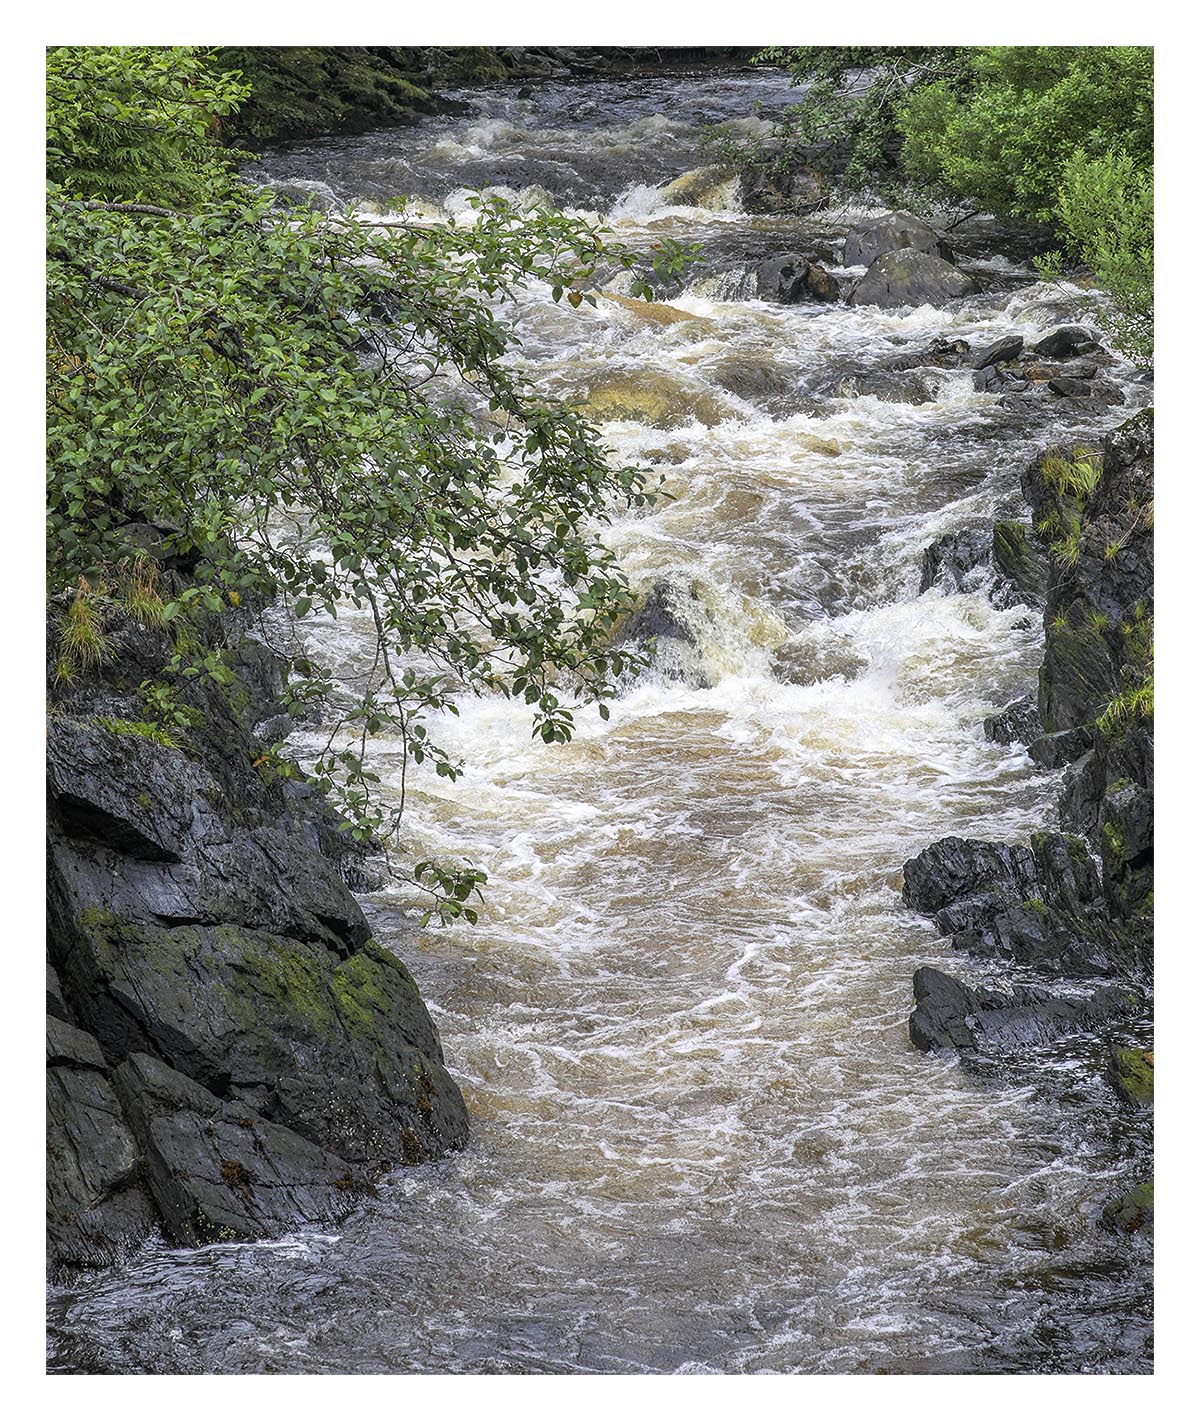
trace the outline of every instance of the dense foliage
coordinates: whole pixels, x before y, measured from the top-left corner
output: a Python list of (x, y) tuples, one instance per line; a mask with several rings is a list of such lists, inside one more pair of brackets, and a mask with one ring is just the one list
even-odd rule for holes
[(914, 182), (931, 198), (1056, 227), (1064, 243), (1064, 258), (1086, 263), (1113, 297), (1115, 336), (1134, 359), (1148, 364), (1153, 349), (1153, 53), (1147, 46), (992, 46), (975, 48), (817, 47), (766, 50), (759, 61), (785, 65), (807, 92), (757, 156), (764, 162), (835, 161), (848, 188), (906, 183), (905, 200), (912, 202)]
[[(355, 607), (375, 626), (375, 657), (312, 773), (337, 798), (356, 837), (387, 836), (399, 817), (376, 802), (367, 746), (379, 734), (400, 741), (408, 758), (454, 777), (459, 767), (427, 738), (424, 718), (462, 693), (487, 689), (529, 702), (534, 734), (551, 743), (571, 736), (573, 701), (603, 703), (628, 658), (612, 646), (612, 628), (629, 603), (626, 582), (593, 531), (614, 499), (634, 506), (650, 498), (640, 470), (610, 467), (595, 430), (573, 409), (540, 396), (504, 362), (514, 337), (496, 309), (525, 283), (543, 282), (578, 306), (598, 259), (633, 269), (634, 255), (608, 248), (589, 226), (547, 211), (523, 216), (498, 200), (478, 200), (474, 222), (427, 226), (400, 214), (384, 226), (274, 205), (271, 196), (240, 184), (215, 140), (214, 122), (240, 99), (238, 80), (213, 74), (198, 51), (59, 49), (49, 55), (48, 254), (49, 574), (51, 592), (78, 588), (68, 619), (76, 651), (64, 643), (64, 672), (86, 663), (96, 597), (153, 587), (133, 525), (148, 522), (168, 532), (168, 550), (200, 560), (192, 583), (163, 604), (157, 620), (175, 632), (178, 653), (163, 674), (221, 674), (218, 660), (189, 650), (189, 617), (243, 602), (248, 590), (284, 599), (297, 617)], [(437, 893), (444, 912), (459, 913), (479, 875), (421, 865), (417, 874)], [(327, 689), (320, 670), (297, 656), (291, 689), (297, 698)], [(147, 708), (168, 723), (175, 703), (162, 688), (147, 687)]]

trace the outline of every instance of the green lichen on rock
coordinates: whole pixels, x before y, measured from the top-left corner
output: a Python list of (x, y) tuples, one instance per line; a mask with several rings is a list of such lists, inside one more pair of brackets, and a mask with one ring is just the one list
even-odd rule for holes
[(1154, 1089), (1154, 1076), (1153, 1053), (1134, 1048), (1112, 1047), (1109, 1054), (1109, 1075), (1119, 1097), (1135, 1109), (1147, 1109), (1153, 1105)]

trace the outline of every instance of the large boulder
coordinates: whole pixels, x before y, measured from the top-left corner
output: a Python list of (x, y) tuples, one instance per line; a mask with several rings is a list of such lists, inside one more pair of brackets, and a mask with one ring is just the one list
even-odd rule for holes
[(145, 719), (136, 687), (169, 653), (144, 629), (125, 630), (101, 673), (54, 706), (48, 725), (48, 1237), (51, 1265), (105, 1263), (156, 1225), (180, 1244), (256, 1236), (343, 1214), (378, 1170), (439, 1158), (466, 1143), (468, 1124), (462, 1097), (445, 1067), (438, 1035), (411, 976), (400, 961), (376, 942), (347, 882), (361, 871), (353, 846), (313, 785), (266, 770), (264, 735), (279, 732), (281, 675), (275, 655), (221, 619), (205, 632), (233, 679), (181, 683), (195, 697), (193, 729), (176, 735)]
[(953, 253), (947, 242), (926, 223), (911, 214), (900, 212), (891, 212), (864, 223), (850, 231), (845, 239), (843, 262), (845, 266), (870, 266), (882, 255), (906, 249), (934, 255), (948, 262), (953, 262)]
[(924, 305), (941, 306), (952, 300), (975, 293), (978, 289), (977, 283), (950, 263), (935, 255), (912, 248), (905, 248), (879, 256), (851, 289), (847, 299), (851, 305), (872, 305), (889, 308)]

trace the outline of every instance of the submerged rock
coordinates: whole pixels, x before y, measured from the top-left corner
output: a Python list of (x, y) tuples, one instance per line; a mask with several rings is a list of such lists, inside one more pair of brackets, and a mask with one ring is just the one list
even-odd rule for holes
[(1129, 1015), (1136, 1007), (1136, 999), (1116, 988), (1102, 988), (1088, 998), (1066, 999), (1035, 988), (1016, 988), (1007, 993), (973, 989), (942, 971), (925, 965), (914, 974), (915, 1007), (909, 1018), (909, 1035), (914, 1046), (923, 1051), (952, 1051), (967, 1055), (1041, 1046), (1073, 1031), (1088, 1030)]
[(948, 591), (959, 592), (973, 589), (981, 584), (990, 565), (992, 538), (987, 529), (964, 529), (957, 532), (944, 534), (932, 543), (924, 552), (919, 590), (921, 594), (937, 585)]
[(686, 172), (667, 184), (663, 192), (663, 201), (669, 205), (721, 209), (728, 205), (728, 201), (733, 195), (740, 176), (735, 169), (719, 165), (707, 165)]
[(590, 383), (583, 405), (585, 413), (600, 421), (634, 421), (662, 429), (674, 429), (696, 422), (711, 428), (732, 415), (734, 411), (710, 391), (693, 387), (677, 377), (657, 371), (645, 370), (632, 373), (601, 374)]
[(627, 621), (616, 640), (616, 645), (635, 644), (652, 652), (655, 670), (669, 680), (681, 681), (704, 688), (713, 685), (701, 648), (703, 634), (715, 628), (713, 615), (691, 585), (675, 579), (660, 579), (651, 587), (642, 604)]
[(976, 282), (953, 265), (932, 254), (911, 248), (890, 251), (877, 258), (865, 274), (852, 287), (847, 299), (851, 305), (874, 305), (887, 308), (924, 305), (940, 306), (952, 300), (978, 291)]
[(1154, 1214), (1154, 1184), (1152, 1179), (1135, 1186), (1107, 1203), (1102, 1212), (1100, 1221), (1102, 1226), (1114, 1232), (1127, 1233), (1152, 1230)]

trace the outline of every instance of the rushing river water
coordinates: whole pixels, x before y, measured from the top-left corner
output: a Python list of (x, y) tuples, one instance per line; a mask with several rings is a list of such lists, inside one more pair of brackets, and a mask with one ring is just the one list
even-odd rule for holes
[[(1114, 425), (1142, 398), (1127, 369), (1128, 404), (1091, 420), (1014, 412), (958, 371), (936, 372), (929, 402), (853, 392), (882, 359), (950, 335), (981, 344), (1014, 330), (1031, 339), (1087, 308), (1084, 293), (1040, 284), (985, 223), (963, 241), (987, 293), (950, 311), (765, 305), (747, 276), (764, 256), (794, 249), (835, 255), (851, 213), (780, 219), (742, 214), (731, 187), (702, 209), (668, 206), (661, 186), (704, 160), (700, 129), (791, 98), (778, 76), (706, 73), (468, 95), (468, 115), (276, 152), (261, 171), (339, 204), (419, 192), (429, 210), (463, 211), (466, 189), (493, 185), (600, 214), (632, 245), (666, 234), (704, 243), (704, 256), (672, 304), (695, 318), (662, 325), (611, 302), (573, 312), (534, 289), (520, 307), (523, 360), (551, 392), (584, 393), (603, 377), (660, 382), (679, 418), (604, 425), (613, 449), (666, 473), (673, 500), (606, 530), (635, 584), (666, 580), (686, 591), (699, 645), (687, 678), (651, 671), (565, 747), (534, 746), (522, 708), (501, 700), (472, 701), (434, 737), (468, 761), (462, 780), (410, 779), (408, 830), (416, 848), (478, 862), (491, 879), (479, 927), (417, 933), (401, 892), (367, 895), (366, 911), (420, 982), (473, 1115), (473, 1141), (463, 1154), (397, 1174), (335, 1232), (190, 1251), (149, 1244), (120, 1268), (54, 1290), (51, 1365), (81, 1371), (855, 1372), (1147, 1370), (1152, 1286), (1147, 1244), (1097, 1229), (1099, 1205), (1126, 1184), (1144, 1138), (1117, 1110), (1089, 1042), (1066, 1042), (991, 1074), (916, 1052), (906, 1038), (913, 968), (927, 962), (991, 983), (899, 902), (903, 861), (944, 833), (1013, 839), (1053, 822), (1056, 777), (1040, 774), (1020, 749), (986, 742), (979, 722), (1034, 684), (1041, 646), (1040, 615), (971, 593), (917, 592), (922, 549), (937, 535), (1008, 512), (1022, 516), (1017, 473), (1041, 442)], [(359, 646), (353, 621), (316, 630), (313, 640), (350, 680)], [(775, 653), (809, 673), (788, 681)]]

